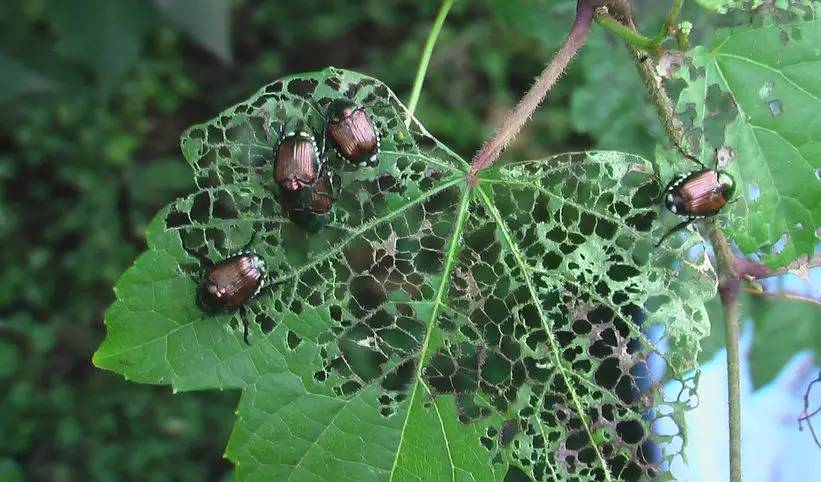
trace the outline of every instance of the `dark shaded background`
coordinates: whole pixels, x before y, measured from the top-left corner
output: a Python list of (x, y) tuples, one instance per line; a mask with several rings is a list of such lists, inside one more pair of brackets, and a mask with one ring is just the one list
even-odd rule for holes
[[(91, 355), (104, 336), (103, 314), (113, 298), (112, 284), (144, 247), (144, 229), (157, 209), (193, 188), (190, 172), (179, 151), (178, 140), (183, 128), (207, 119), (282, 75), (335, 65), (379, 77), (406, 100), (420, 54), (439, 1), (410, 1), (40, 0), (5, 0), (0, 8), (0, 316), (0, 480), (61, 481), (229, 481), (232, 467), (222, 458), (239, 393), (191, 393), (173, 396), (168, 388), (132, 384), (91, 366)], [(568, 29), (576, 2), (569, 0), (458, 0), (439, 40), (417, 114), (432, 133), (468, 158), (549, 60)], [(596, 28), (587, 48), (504, 158), (530, 158), (598, 146), (650, 155), (660, 129), (625, 50)], [(636, 8), (640, 21), (655, 28), (666, 2), (639, 1)], [(688, 18), (703, 14), (693, 6)]]

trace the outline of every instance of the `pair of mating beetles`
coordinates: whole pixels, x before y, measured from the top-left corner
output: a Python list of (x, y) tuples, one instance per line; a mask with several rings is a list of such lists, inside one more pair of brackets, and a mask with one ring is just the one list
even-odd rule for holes
[(274, 178), (280, 190), (280, 202), (285, 212), (296, 224), (309, 231), (318, 231), (327, 220), (327, 215), (336, 200), (335, 174), (326, 166), (324, 155), (325, 139), (329, 138), (339, 156), (360, 167), (377, 166), (381, 135), (364, 109), (345, 99), (336, 99), (329, 104), (322, 140), (322, 149), (318, 148), (316, 138), (301, 122), (294, 130), (286, 132), (283, 125), (274, 155)]
[[(282, 128), (274, 154), (274, 178), (280, 190), (280, 202), (286, 214), (299, 226), (309, 231), (318, 231), (327, 221), (327, 215), (336, 200), (333, 172), (325, 165), (324, 150), (324, 138), (329, 138), (339, 156), (360, 167), (377, 165), (380, 145), (380, 135), (372, 120), (363, 108), (346, 99), (338, 99), (330, 102), (323, 135), (322, 150), (317, 147), (315, 136), (301, 125), (286, 133)], [(236, 311), (246, 302), (259, 294), (266, 283), (266, 267), (262, 258), (251, 252), (243, 251), (217, 263), (208, 265), (198, 288), (197, 299), (199, 306), (208, 313), (215, 313)], [(244, 340), (248, 343), (248, 322), (243, 318)]]

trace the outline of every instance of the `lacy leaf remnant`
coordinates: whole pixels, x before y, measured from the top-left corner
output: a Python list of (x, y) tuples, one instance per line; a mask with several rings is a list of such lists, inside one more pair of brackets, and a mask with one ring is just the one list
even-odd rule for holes
[[(194, 172), (197, 191), (160, 211), (147, 232), (149, 248), (116, 285), (117, 300), (106, 315), (108, 334), (93, 362), (139, 382), (167, 384), (178, 390), (242, 388), (243, 393), (226, 455), (235, 463), (237, 480), (504, 480), (508, 472), (540, 480), (629, 480), (665, 477), (661, 443), (682, 443), (682, 431), (653, 433), (654, 420), (675, 416), (683, 408), (678, 400), (662, 400), (658, 371), (676, 377), (691, 365), (708, 325), (703, 303), (715, 293), (715, 277), (708, 263), (687, 261), (681, 249), (652, 249), (664, 228), (655, 226), (662, 185), (645, 159), (618, 152), (579, 153), (503, 166), (482, 173), (475, 188), (465, 182), (469, 166), (414, 120), (406, 127), (407, 111), (383, 83), (359, 74), (331, 68), (276, 81), (211, 121), (191, 128), (182, 138), (182, 149)], [(340, 178), (340, 193), (326, 226), (315, 234), (294, 225), (282, 212), (270, 162), (280, 127), (298, 117), (322, 133), (324, 106), (342, 96), (368, 109), (383, 137), (378, 166), (358, 168), (328, 152), (328, 164)], [(264, 259), (270, 275), (268, 288), (237, 313), (208, 317), (194, 303), (201, 258), (219, 261), (249, 243), (248, 248)], [(649, 340), (643, 328), (663, 326), (663, 342)], [(250, 322), (250, 346), (243, 344), (241, 319)]]

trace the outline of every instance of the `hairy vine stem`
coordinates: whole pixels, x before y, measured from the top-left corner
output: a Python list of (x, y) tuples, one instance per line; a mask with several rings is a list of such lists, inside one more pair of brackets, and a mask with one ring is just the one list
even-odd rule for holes
[(475, 183), (478, 172), (492, 165), (529, 119), (555, 84), (585, 42), (593, 20), (593, 14), (598, 2), (594, 0), (577, 0), (576, 14), (572, 27), (563, 44), (550, 63), (536, 79), (535, 83), (514, 108), (508, 114), (502, 123), (472, 159), (468, 182)]
[[(719, 287), (719, 292), (725, 316), (725, 338), (727, 349), (729, 430), (729, 445), (730, 481), (741, 482), (741, 450), (740, 437), (741, 429), (740, 358), (739, 342), (740, 332), (740, 290), (741, 281), (745, 276), (762, 277), (769, 270), (764, 266), (736, 258), (725, 235), (713, 218), (707, 222), (708, 234), (716, 257)], [(679, 121), (675, 118), (673, 104), (663, 86), (661, 77), (657, 73), (654, 62), (641, 53), (639, 47), (627, 41), (627, 45), (636, 61), (650, 100), (654, 107), (665, 131), (673, 143), (678, 146), (684, 145), (684, 131)], [(681, 2), (677, 0), (665, 25), (669, 25), (674, 15), (681, 7)], [(633, 19), (629, 17), (624, 20), (625, 26), (635, 31)]]

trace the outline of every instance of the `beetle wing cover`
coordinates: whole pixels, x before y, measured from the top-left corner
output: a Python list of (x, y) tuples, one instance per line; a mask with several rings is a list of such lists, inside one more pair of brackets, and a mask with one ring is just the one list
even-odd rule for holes
[(357, 109), (349, 116), (337, 123), (328, 123), (328, 133), (337, 145), (340, 152), (343, 156), (349, 159), (357, 159), (368, 156), (373, 153), (377, 145), (377, 135), (372, 123), (366, 112), (361, 109)]
[(255, 266), (251, 257), (243, 255), (231, 258), (210, 268), (207, 274), (209, 280), (220, 292), (225, 305), (229, 307), (238, 307), (254, 295), (262, 280), (262, 272)]
[(313, 143), (307, 138), (290, 138), (282, 142), (278, 148), (276, 157), (275, 178), (276, 182), (280, 184), (292, 181), (298, 181), (304, 184), (310, 184), (315, 180), (317, 175), (315, 153)]
[(709, 215), (717, 213), (726, 203), (725, 199), (719, 185), (717, 172), (712, 170), (706, 170), (695, 173), (681, 185), (680, 194), (684, 202), (686, 212), (698, 215)]

